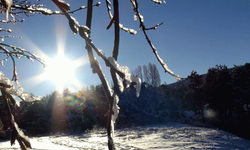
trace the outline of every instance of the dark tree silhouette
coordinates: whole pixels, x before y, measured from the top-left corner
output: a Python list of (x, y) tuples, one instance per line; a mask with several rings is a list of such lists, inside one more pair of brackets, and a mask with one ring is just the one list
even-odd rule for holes
[(195, 111), (197, 110), (202, 117), (203, 124), (205, 122), (204, 113), (203, 114), (204, 110), (204, 105), (206, 104), (204, 100), (204, 83), (201, 75), (198, 75), (196, 71), (192, 71), (191, 73), (192, 74), (188, 76), (189, 82), (190, 80), (189, 86), (194, 92), (194, 102), (193, 107), (194, 105), (193, 110)]
[(241, 101), (239, 102), (244, 105), (247, 111), (249, 121), (250, 119), (250, 63), (246, 63), (245, 65), (241, 66), (235, 66), (235, 70), (233, 72), (233, 81), (234, 89), (236, 94), (235, 98)]
[(219, 67), (218, 64), (215, 68), (211, 68), (209, 69), (205, 79), (205, 98), (210, 107), (219, 113), (219, 116), (220, 120), (226, 118), (232, 114), (233, 104), (233, 98), (232, 100), (233, 94), (232, 79), (228, 68), (225, 66), (220, 65)]

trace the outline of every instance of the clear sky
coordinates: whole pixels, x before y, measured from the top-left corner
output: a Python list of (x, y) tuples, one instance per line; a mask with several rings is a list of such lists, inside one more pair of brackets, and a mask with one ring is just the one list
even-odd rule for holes
[[(193, 69), (199, 74), (205, 74), (208, 69), (213, 67), (217, 64), (225, 65), (230, 68), (234, 65), (243, 65), (249, 61), (250, 55), (250, 0), (166, 0), (166, 4), (159, 5), (154, 3), (149, 0), (138, 0), (139, 4), (139, 9), (144, 18), (146, 27), (150, 27), (162, 22), (165, 23), (156, 30), (146, 32), (157, 49), (160, 56), (172, 71), (183, 78), (187, 77)], [(44, 57), (45, 55), (51, 58), (56, 58), (58, 48), (64, 51), (65, 56), (71, 61), (78, 60), (83, 64), (76, 68), (74, 72), (76, 78), (81, 84), (86, 86), (99, 84), (100, 80), (96, 74), (92, 74), (85, 49), (85, 41), (77, 35), (73, 35), (69, 27), (66, 17), (61, 15), (47, 16), (38, 14), (32, 17), (25, 17), (25, 22), (21, 23), (2, 25), (3, 28), (11, 28), (13, 32), (11, 35), (22, 36), (22, 39), (5, 39), (5, 43), (21, 47), (38, 55)], [(121, 30), (120, 45), (120, 50), (118, 58), (118, 63), (123, 66), (128, 66), (131, 70), (135, 69), (138, 65), (146, 65), (150, 62), (156, 65), (160, 73), (162, 83), (172, 83), (177, 80), (165, 72), (157, 60), (147, 42), (142, 32), (138, 30), (139, 25), (138, 21), (134, 21), (134, 14), (130, 1), (120, 0), (120, 21), (125, 27), (132, 28), (138, 31), (136, 35), (131, 35)], [(19, 80), (25, 91), (35, 93), (33, 94), (43, 96), (52, 92), (56, 89), (56, 85), (50, 80), (41, 81), (37, 77), (46, 72), (42, 65), (37, 62), (32, 62), (23, 58), (24, 59), (16, 60)], [(105, 2), (101, 1), (100, 7), (95, 7), (94, 10), (91, 36), (95, 45), (104, 52), (107, 57), (111, 56), (114, 42), (113, 29), (105, 30), (110, 21), (108, 15)], [(86, 10), (81, 10), (71, 15), (76, 18), (81, 25), (85, 25), (86, 16)], [(6, 68), (0, 67), (0, 71), (3, 71), (7, 77), (12, 78), (12, 64), (10, 59), (5, 64)], [(81, 5), (86, 5), (86, 0), (66, 0), (71, 6), (72, 10), (76, 9)], [(109, 70), (105, 65), (101, 59), (96, 56), (101, 64), (104, 72), (109, 82), (111, 81)], [(59, 10), (51, 1), (40, 0), (52, 10)], [(73, 86), (77, 91), (77, 87), (67, 83), (66, 87)], [(0, 19), (4, 19), (6, 15), (0, 15)], [(94, 3), (99, 2), (94, 0)]]

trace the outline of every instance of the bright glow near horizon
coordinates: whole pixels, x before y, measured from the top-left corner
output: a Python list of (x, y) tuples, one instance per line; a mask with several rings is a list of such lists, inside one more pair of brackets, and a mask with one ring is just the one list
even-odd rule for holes
[(56, 84), (56, 89), (60, 92), (62, 92), (65, 84), (68, 83), (70, 83), (77, 84), (77, 80), (74, 73), (76, 68), (80, 66), (75, 64), (71, 61), (65, 57), (63, 53), (58, 53), (57, 57), (56, 58), (47, 60), (47, 64), (46, 71), (43, 75), (44, 78), (50, 80)]
[(38, 49), (38, 51), (40, 55), (45, 62), (46, 63), (45, 72), (36, 76), (35, 76), (29, 81), (34, 81), (33, 84), (35, 83), (39, 84), (38, 83), (48, 80), (52, 81), (55, 85), (58, 92), (62, 93), (65, 88), (70, 88), (71, 91), (82, 88), (83, 84), (83, 83), (76, 78), (75, 73), (76, 69), (81, 66), (82, 66), (87, 63), (86, 55), (72, 61), (68, 58), (67, 59), (67, 55), (64, 54), (65, 48), (66, 38), (67, 32), (63, 32), (67, 26), (63, 26), (65, 25), (59, 21), (56, 21), (55, 27), (57, 44), (57, 53), (56, 57), (52, 58), (48, 56), (42, 51)]

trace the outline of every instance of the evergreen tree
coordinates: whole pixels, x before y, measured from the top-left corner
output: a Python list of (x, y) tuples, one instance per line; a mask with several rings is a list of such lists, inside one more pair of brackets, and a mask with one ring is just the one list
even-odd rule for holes
[(204, 104), (205, 106), (204, 96), (204, 85), (203, 80), (201, 75), (198, 75), (196, 71), (192, 71), (191, 73), (192, 74), (188, 76), (189, 82), (190, 80), (189, 86), (193, 91), (194, 96), (193, 109), (194, 111), (199, 113), (202, 117), (203, 124), (205, 122), (204, 113), (203, 114), (204, 110)]
[(47, 132), (49, 123), (48, 117), (44, 107), (40, 100), (37, 102), (28, 105), (24, 110), (23, 108), (23, 112), (21, 112), (22, 115), (21, 120), (20, 127), (26, 130), (29, 134), (34, 134), (32, 135), (39, 134)]
[(241, 105), (243, 107), (236, 107), (239, 108), (238, 111), (237, 111), (239, 115), (244, 116), (244, 111), (239, 111), (245, 107), (247, 112), (248, 118), (250, 121), (250, 63), (246, 63), (245, 65), (241, 66), (235, 66), (235, 70), (233, 72), (233, 80), (234, 90), (236, 94), (235, 93), (235, 97)]
[(205, 79), (205, 96), (206, 102), (210, 105), (208, 106), (220, 114), (219, 115), (220, 120), (229, 118), (228, 117), (228, 115), (231, 116), (233, 108), (233, 102), (234, 100), (232, 99), (233, 95), (232, 79), (229, 70), (226, 66), (218, 66), (218, 65), (214, 68), (209, 69)]

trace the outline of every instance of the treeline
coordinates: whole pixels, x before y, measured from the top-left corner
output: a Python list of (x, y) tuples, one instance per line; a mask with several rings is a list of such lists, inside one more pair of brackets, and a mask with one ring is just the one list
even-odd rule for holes
[[(245, 65), (241, 66), (236, 66), (233, 68), (228, 68), (224, 65), (217, 65), (213, 68), (208, 69), (207, 74), (199, 75), (194, 71), (188, 76), (186, 80), (181, 81), (171, 85), (162, 85), (162, 89), (167, 101), (177, 103), (176, 109), (180, 110), (179, 113), (179, 117), (186, 121), (186, 122), (195, 124), (200, 123), (207, 126), (217, 127), (217, 128), (228, 131), (240, 136), (250, 139), (250, 132), (249, 128), (250, 124), (250, 110), (249, 112), (250, 104), (250, 64), (246, 63)], [(191, 111), (194, 113), (190, 115)]]
[[(71, 133), (78, 133), (82, 131), (90, 130), (96, 127), (106, 127), (106, 119), (105, 115), (108, 111), (108, 105), (102, 85), (92, 86), (84, 88), (77, 92), (72, 92), (68, 89), (65, 89), (62, 94), (56, 91), (42, 98), (43, 100), (32, 103), (20, 103), (20, 108), (22, 109), (17, 110), (13, 113), (18, 120), (16, 120), (20, 128), (24, 129), (31, 135), (60, 132)], [(166, 123), (169, 119), (167, 114), (166, 103), (162, 100), (164, 100), (160, 95), (157, 88), (147, 84), (143, 83), (140, 96), (138, 99), (133, 89), (129, 89), (120, 95), (120, 100), (119, 104), (120, 110), (119, 116), (116, 122), (116, 128), (151, 124)], [(4, 127), (9, 127), (7, 117), (7, 112), (1, 111), (1, 118), (3, 126), (3, 131), (8, 129)], [(0, 102), (0, 107), (4, 107), (3, 106)]]
[[(140, 97), (137, 98), (134, 89), (127, 89), (119, 96), (120, 100), (118, 104), (120, 108), (120, 112), (115, 125), (116, 128), (143, 125), (166, 123), (170, 121), (179, 121), (183, 123), (188, 123), (210, 127), (214, 127), (225, 130), (246, 138), (250, 138), (250, 130), (248, 129), (250, 125), (250, 114), (249, 109), (250, 105), (250, 64), (248, 63), (242, 66), (236, 66), (230, 69), (225, 66), (218, 66), (208, 69), (207, 74), (199, 75), (194, 71), (185, 79), (173, 84), (163, 84), (159, 85), (159, 75), (152, 75), (152, 70), (155, 70), (155, 66), (151, 64), (151, 71), (145, 71), (145, 74), (151, 75), (155, 77), (147, 78), (143, 75), (144, 81), (141, 88)], [(61, 132), (70, 133), (77, 133), (92, 129), (96, 127), (106, 127), (106, 119), (105, 115), (108, 111), (108, 105), (102, 85), (91, 86), (83, 88), (77, 92), (71, 92), (68, 88), (61, 94), (56, 91), (42, 98), (42, 100), (34, 103), (21, 103), (20, 109), (15, 111), (14, 114), (17, 122), (21, 128), (26, 130), (30, 134), (37, 134)], [(0, 102), (0, 129), (6, 130), (8, 126), (7, 113), (3, 110), (4, 105)], [(138, 67), (133, 73), (136, 75), (139, 71)]]

